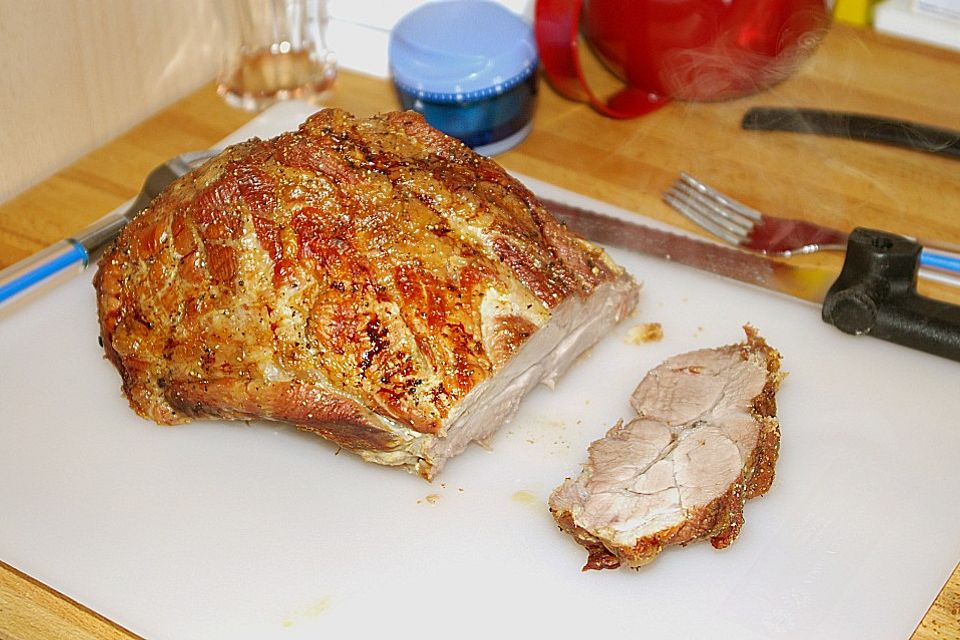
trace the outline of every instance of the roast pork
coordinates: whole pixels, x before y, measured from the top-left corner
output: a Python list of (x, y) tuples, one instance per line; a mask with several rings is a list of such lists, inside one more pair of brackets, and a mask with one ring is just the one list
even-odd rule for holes
[(397, 112), (358, 120), (342, 110), (324, 110), (310, 117), (297, 131), (236, 145), (173, 184), (125, 229), (102, 260), (96, 279), (101, 336), (107, 356), (119, 371), (128, 401), (137, 414), (166, 425), (202, 418), (282, 420), (327, 438), (373, 462), (406, 467), (428, 479), (471, 441), (485, 441), (515, 410), (523, 395), (539, 382), (549, 383), (635, 306), (638, 287), (604, 252), (555, 222), (528, 189), (493, 162), (428, 126), (418, 114)]
[(708, 350), (700, 350), (673, 357), (650, 371), (633, 393), (630, 403), (638, 415), (627, 423), (620, 422), (589, 447), (588, 460), (577, 479), (567, 479), (549, 498), (550, 509), (559, 526), (589, 551), (586, 569), (638, 567), (650, 562), (666, 545), (682, 545), (706, 537), (716, 549), (726, 547), (736, 538), (743, 523), (744, 500), (764, 494), (771, 485), (779, 449), (779, 428), (776, 416), (775, 394), (781, 381), (780, 356), (750, 326), (744, 343)]

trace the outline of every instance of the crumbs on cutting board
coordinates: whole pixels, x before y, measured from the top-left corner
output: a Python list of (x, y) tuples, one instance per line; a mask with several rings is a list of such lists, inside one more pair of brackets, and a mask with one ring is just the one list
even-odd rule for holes
[[(435, 494), (430, 494), (421, 499), (417, 501), (417, 504), (420, 504), (424, 502), (431, 504), (436, 504), (441, 498), (440, 494), (433, 493)], [(443, 482), (439, 485), (442, 491), (446, 491), (448, 487), (447, 483)], [(458, 493), (463, 493), (465, 488), (461, 487), (457, 487), (456, 489)]]
[(292, 614), (283, 620), (282, 625), (285, 628), (292, 628), (296, 623), (297, 619), (314, 619), (318, 617), (323, 613), (329, 609), (331, 599), (330, 596), (325, 596), (296, 611)]
[(556, 420), (537, 416), (522, 422), (523, 431), (508, 431), (508, 435), (512, 437), (521, 437), (526, 444), (545, 449), (546, 455), (555, 455), (571, 448), (563, 434), (567, 426), (567, 420)]
[(533, 492), (525, 490), (517, 490), (511, 497), (512, 500), (519, 503), (529, 505), (539, 505), (542, 503)]
[(655, 322), (637, 325), (629, 329), (625, 337), (625, 342), (637, 345), (650, 342), (656, 342), (663, 339), (663, 335), (662, 324)]

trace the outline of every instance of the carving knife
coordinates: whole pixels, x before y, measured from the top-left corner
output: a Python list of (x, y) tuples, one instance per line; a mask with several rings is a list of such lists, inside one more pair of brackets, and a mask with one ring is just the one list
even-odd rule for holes
[(550, 200), (540, 198), (548, 211), (575, 232), (598, 243), (643, 253), (793, 296), (822, 306), (821, 319), (847, 333), (874, 337), (960, 362), (960, 306), (919, 295), (915, 289), (921, 246), (911, 239), (881, 231), (857, 228), (849, 236), (845, 261), (839, 276), (831, 270), (785, 263), (763, 256), (697, 239)]

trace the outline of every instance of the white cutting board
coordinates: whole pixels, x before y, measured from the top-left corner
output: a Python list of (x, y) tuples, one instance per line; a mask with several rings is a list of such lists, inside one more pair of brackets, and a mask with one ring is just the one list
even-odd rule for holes
[[(90, 273), (73, 280), (0, 322), (0, 558), (144, 637), (155, 639), (370, 637), (489, 636), (577, 637), (774, 638), (905, 638), (912, 632), (960, 557), (960, 364), (871, 339), (850, 337), (821, 322), (816, 307), (657, 260), (612, 249), (612, 256), (645, 284), (638, 311), (574, 366), (554, 390), (538, 389), (486, 450), (474, 446), (450, 463), (433, 485), (401, 471), (368, 464), (317, 437), (276, 425), (209, 422), (164, 429), (136, 417), (121, 396), (119, 375), (101, 355)], [(580, 573), (586, 553), (555, 527), (545, 505), (549, 492), (584, 461), (586, 446), (629, 411), (627, 397), (646, 371), (672, 354), (739, 341), (749, 321), (782, 353), (788, 376), (778, 397), (783, 449), (772, 490), (745, 507), (746, 524), (734, 546), (718, 553), (705, 542), (666, 551), (645, 569)], [(309, 107), (292, 102), (268, 112), (230, 139), (269, 135), (300, 122)], [(662, 322), (664, 340), (639, 346), (624, 342), (626, 330), (642, 322)], [(538, 192), (618, 215), (614, 208), (529, 180)]]

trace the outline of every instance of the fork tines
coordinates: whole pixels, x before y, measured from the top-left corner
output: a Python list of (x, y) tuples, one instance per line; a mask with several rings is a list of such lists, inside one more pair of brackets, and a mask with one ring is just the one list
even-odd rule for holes
[(686, 173), (681, 173), (679, 177), (663, 195), (664, 200), (672, 207), (696, 224), (704, 228), (730, 244), (741, 245), (746, 242), (753, 227), (762, 220), (762, 215), (754, 209), (721, 193)]

